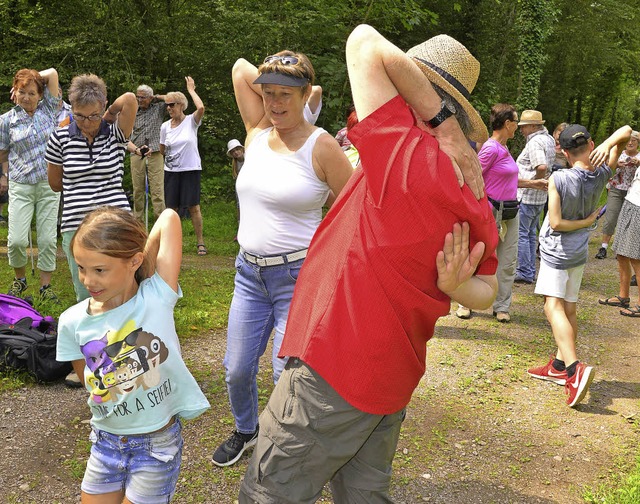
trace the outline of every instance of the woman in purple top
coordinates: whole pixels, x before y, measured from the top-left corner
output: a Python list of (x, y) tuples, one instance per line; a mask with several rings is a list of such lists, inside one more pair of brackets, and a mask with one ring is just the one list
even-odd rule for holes
[[(518, 167), (506, 146), (508, 140), (512, 138), (517, 130), (518, 116), (516, 109), (512, 105), (500, 103), (493, 106), (491, 110), (490, 121), (493, 132), (491, 137), (483, 144), (478, 154), (482, 168), (486, 194), (493, 203), (493, 211), (500, 238), (496, 252), (498, 260), (497, 278), (498, 282), (498, 293), (493, 305), (493, 314), (499, 322), (510, 322), (509, 308), (510, 309), (517, 256), (519, 219), (517, 214), (513, 216), (507, 215), (508, 211), (504, 209), (504, 202), (517, 200)], [(472, 311), (461, 305), (455, 314), (460, 318), (469, 318)]]

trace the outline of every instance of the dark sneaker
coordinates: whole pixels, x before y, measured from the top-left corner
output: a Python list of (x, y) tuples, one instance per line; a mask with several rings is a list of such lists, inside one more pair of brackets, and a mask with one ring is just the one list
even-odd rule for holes
[(59, 304), (59, 299), (52, 289), (50, 285), (40, 287), (40, 300), (43, 302), (49, 302)]
[(27, 289), (26, 279), (14, 278), (13, 282), (7, 294), (17, 297), (22, 297), (22, 293)]
[(258, 435), (258, 428), (254, 433), (248, 434), (244, 434), (234, 431), (230, 438), (229, 438), (217, 448), (212, 457), (213, 463), (218, 466), (223, 467), (232, 465), (238, 461), (246, 449), (253, 447), (256, 443)]
[(5, 225), (6, 227), (8, 222), (5, 216), (0, 215), (0, 226), (4, 227)]
[(637, 286), (637, 280), (636, 275), (634, 275), (631, 277), (630, 286)]
[(552, 365), (554, 360), (554, 356), (552, 355), (548, 363), (544, 366), (537, 367), (528, 369), (527, 373), (531, 376), (535, 378), (553, 382), (559, 385), (565, 385), (567, 378), (567, 374), (566, 370), (560, 371), (556, 370)]
[(600, 247), (600, 248), (596, 254), (595, 257), (597, 259), (605, 259), (607, 256), (607, 249), (604, 247)]
[(68, 374), (65, 378), (64, 382), (67, 387), (74, 388), (81, 388), (83, 385), (80, 379), (77, 374), (73, 370), (72, 372)]
[(567, 395), (567, 403), (571, 408), (583, 400), (595, 375), (594, 371), (592, 367), (581, 362), (577, 364), (575, 373), (571, 378), (567, 378), (565, 388), (565, 392)]
[(518, 276), (517, 275), (514, 279), (514, 283), (519, 284), (525, 284), (529, 285), (533, 284), (533, 280), (526, 279), (522, 277)]

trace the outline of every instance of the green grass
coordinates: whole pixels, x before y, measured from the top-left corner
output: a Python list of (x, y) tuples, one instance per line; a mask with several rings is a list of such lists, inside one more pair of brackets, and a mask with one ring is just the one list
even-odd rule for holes
[(583, 495), (585, 502), (592, 504), (637, 504), (640, 500), (640, 456), (637, 457), (635, 467), (619, 484), (613, 487), (609, 484), (604, 484), (595, 489), (591, 488), (586, 489)]

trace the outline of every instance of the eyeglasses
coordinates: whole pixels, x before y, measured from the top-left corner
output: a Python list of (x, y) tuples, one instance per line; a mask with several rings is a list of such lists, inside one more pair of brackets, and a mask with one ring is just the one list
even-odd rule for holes
[(152, 97), (148, 96), (136, 96), (136, 98), (138, 101), (148, 99)]
[(76, 122), (88, 121), (92, 122), (96, 122), (101, 120), (102, 118), (102, 114), (94, 114), (87, 116), (83, 116), (85, 115), (78, 114), (72, 111), (73, 117)]
[(176, 102), (167, 102), (166, 105), (167, 107), (172, 108), (176, 105)]
[(280, 64), (287, 65), (294, 65), (298, 63), (299, 59), (293, 56), (286, 56), (272, 55), (265, 58), (263, 63), (266, 64), (272, 63), (278, 61), (282, 63)]

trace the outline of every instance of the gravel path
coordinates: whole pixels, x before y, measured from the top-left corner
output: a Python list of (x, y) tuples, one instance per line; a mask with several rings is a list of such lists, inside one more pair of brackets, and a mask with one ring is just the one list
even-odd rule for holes
[[(397, 503), (442, 503), (487, 504), (496, 502), (542, 504), (582, 502), (583, 488), (609, 484), (613, 476), (635, 464), (640, 438), (639, 321), (617, 315), (617, 309), (597, 305), (597, 296), (615, 291), (615, 260), (589, 261), (579, 304), (579, 356), (596, 367), (596, 377), (586, 401), (574, 409), (565, 407), (563, 389), (552, 384), (528, 378), (525, 371), (528, 366), (545, 363), (553, 344), (539, 298), (533, 295), (532, 285), (515, 287), (512, 324), (498, 324), (488, 312), (476, 314), (467, 322), (452, 315), (441, 319), (428, 351), (427, 371), (410, 404), (394, 463), (393, 496)], [(85, 392), (58, 385), (28, 387), (0, 395), (0, 431), (4, 445), (0, 462), (0, 503), (71, 504), (79, 502), (79, 484), (89, 447), (87, 440), (89, 431)], [(231, 431), (222, 375), (225, 334), (215, 333), (187, 340), (182, 347), (187, 361), (215, 408), (186, 427), (183, 469), (175, 503), (233, 504), (246, 464), (246, 456), (235, 467), (221, 470), (209, 462), (210, 453)], [(261, 375), (265, 397), (270, 389), (266, 370)], [(332, 502), (327, 493), (320, 502)]]

